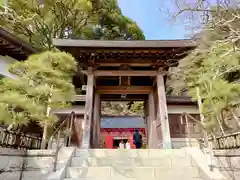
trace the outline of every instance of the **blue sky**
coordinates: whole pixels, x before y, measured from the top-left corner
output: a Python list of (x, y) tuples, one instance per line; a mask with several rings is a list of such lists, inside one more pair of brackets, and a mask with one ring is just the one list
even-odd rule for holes
[(174, 24), (170, 22), (170, 18), (169, 16), (163, 8), (167, 9), (166, 8), (166, 7), (171, 8), (171, 3), (162, 5), (163, 1), (172, 1), (170, 0), (118, 0), (118, 2), (123, 14), (127, 16), (133, 20), (137, 22), (137, 23), (143, 31), (146, 39), (149, 40), (173, 39), (181, 39), (186, 38), (186, 28), (184, 25)]

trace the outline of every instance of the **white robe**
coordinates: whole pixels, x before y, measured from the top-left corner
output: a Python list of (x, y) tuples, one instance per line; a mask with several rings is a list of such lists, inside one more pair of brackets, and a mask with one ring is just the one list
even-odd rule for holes
[(131, 147), (130, 143), (126, 143), (126, 149), (131, 149)]
[(124, 143), (119, 143), (119, 149), (124, 149)]

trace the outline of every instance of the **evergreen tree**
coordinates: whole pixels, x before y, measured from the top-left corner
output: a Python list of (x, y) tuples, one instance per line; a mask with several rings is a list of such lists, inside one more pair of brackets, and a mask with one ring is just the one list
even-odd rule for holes
[(4, 28), (38, 48), (53, 49), (52, 40), (54, 38), (88, 39), (105, 39), (109, 40), (114, 39), (123, 39), (127, 40), (132, 39), (144, 39), (143, 33), (137, 25), (137, 24), (128, 18), (122, 15), (120, 8), (119, 8), (116, 0), (103, 0), (99, 1), (83, 0), (46, 0), (42, 3), (38, 0), (9, 0), (8, 5), (8, 11), (5, 11), (3, 6), (0, 13), (0, 25)]
[(98, 20), (97, 25), (94, 29), (94, 35), (93, 39), (118, 40), (144, 40), (145, 38), (142, 31), (140, 29), (137, 24), (127, 17), (122, 14), (121, 10), (118, 5), (118, 1), (116, 0), (99, 0), (101, 1), (97, 1), (97, 3), (93, 3), (93, 7), (98, 17)]
[(240, 126), (239, 119), (236, 114), (239, 103), (237, 100), (240, 98), (240, 85), (234, 81), (239, 78), (240, 72), (239, 34), (240, 30), (239, 21), (239, 9), (231, 7), (224, 7), (219, 5), (218, 7), (207, 8), (200, 6), (193, 8), (183, 9), (179, 11), (180, 14), (186, 11), (193, 13), (206, 12), (211, 18), (205, 23), (200, 36), (201, 40), (198, 40), (199, 46), (187, 57), (180, 61), (178, 68), (173, 69), (168, 85), (174, 90), (180, 91), (188, 89), (193, 98), (203, 102), (201, 111), (204, 118), (203, 126), (211, 132), (218, 133), (220, 131), (223, 135), (228, 128), (228, 121), (229, 117), (235, 119), (238, 129), (234, 130), (239, 130)]
[(1, 83), (1, 88), (0, 111), (1, 113), (0, 120), (8, 124), (26, 124), (30, 121), (36, 121), (44, 128), (43, 135), (43, 143), (42, 147), (44, 148), (46, 143), (47, 133), (48, 128), (57, 120), (56, 116), (50, 113), (51, 108), (66, 107), (75, 94), (75, 90), (72, 84), (72, 77), (76, 69), (76, 62), (72, 56), (63, 52), (45, 52), (40, 54), (30, 56), (26, 61), (16, 62), (10, 67), (9, 71), (17, 77), (16, 79), (4, 78)]

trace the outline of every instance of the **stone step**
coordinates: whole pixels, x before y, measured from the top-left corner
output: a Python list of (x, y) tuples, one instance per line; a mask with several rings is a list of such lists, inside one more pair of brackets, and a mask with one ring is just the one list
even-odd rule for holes
[(54, 157), (27, 157), (25, 160), (25, 168), (28, 170), (36, 170), (45, 169), (52, 168), (54, 163)]
[(186, 157), (186, 149), (90, 149), (86, 150), (82, 149), (77, 149), (75, 153), (75, 156), (78, 157), (139, 157), (143, 158), (152, 157), (158, 158), (167, 157)]
[(56, 151), (54, 150), (47, 150), (43, 149), (45, 150), (28, 150), (27, 152), (27, 156), (54, 156)]
[[(66, 178), (62, 180), (139, 180), (136, 178), (126, 178), (120, 177), (122, 178)], [(183, 179), (186, 180), (203, 180), (200, 178), (186, 178), (188, 179)], [(151, 180), (160, 180), (155, 178), (153, 179), (148, 179)], [(177, 180), (173, 178), (174, 179), (164, 179), (167, 180)]]
[(193, 167), (184, 168), (163, 168), (143, 167), (71, 167), (67, 169), (67, 173), (66, 177), (69, 178), (114, 178), (136, 178), (137, 180), (156, 179), (172, 180), (179, 179), (183, 179), (185, 180), (191, 178), (199, 178), (199, 174), (198, 169)]
[(65, 180), (138, 180), (135, 178), (64, 178), (66, 179), (62, 179)]
[[(42, 180), (48, 177), (49, 176), (49, 172), (42, 170), (40, 171), (24, 171), (22, 175), (22, 180)], [(12, 172), (4, 172), (0, 174), (0, 179), (3, 180), (19, 180), (21, 175), (21, 172), (19, 171), (14, 171)]]
[(123, 158), (119, 158), (113, 157), (114, 158), (108, 157), (101, 158), (93, 157), (85, 157), (87, 158), (79, 157), (73, 157), (72, 159), (71, 166), (74, 167), (82, 167), (94, 166), (92, 167), (101, 166), (110, 166), (114, 167), (123, 166), (138, 166), (136, 167), (142, 166), (163, 167), (167, 168), (178, 167), (180, 163), (182, 168), (183, 167), (195, 167), (195, 163), (193, 161), (190, 157), (180, 158), (164, 157), (166, 158), (154, 158), (150, 157), (146, 158), (133, 157), (128, 158), (128, 157)]

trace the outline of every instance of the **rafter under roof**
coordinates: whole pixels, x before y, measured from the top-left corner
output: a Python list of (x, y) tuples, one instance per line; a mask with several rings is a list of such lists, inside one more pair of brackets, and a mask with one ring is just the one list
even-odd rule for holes
[(2, 28), (0, 28), (0, 54), (9, 56), (17, 60), (26, 60), (29, 55), (40, 52), (39, 50), (33, 47), (29, 44), (25, 42), (24, 42), (18, 38)]

